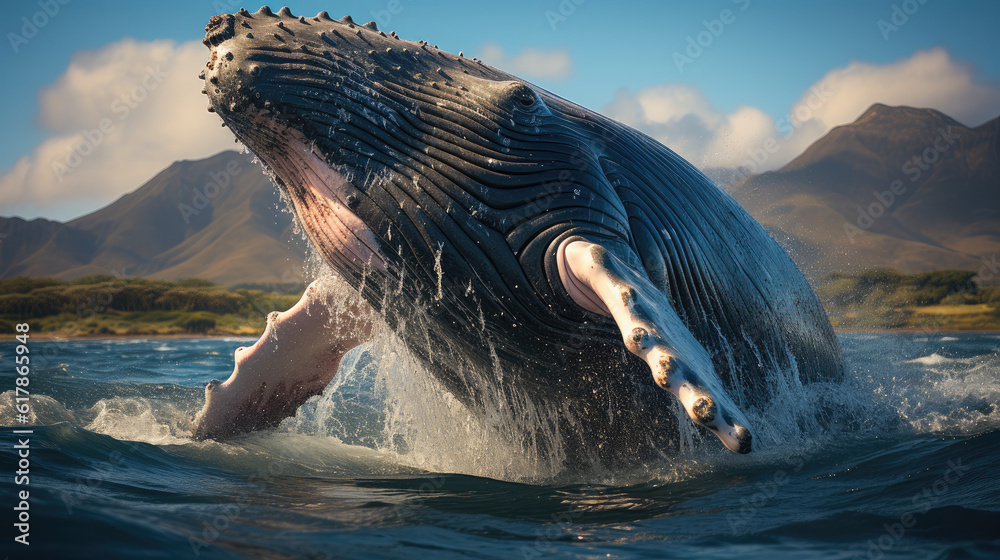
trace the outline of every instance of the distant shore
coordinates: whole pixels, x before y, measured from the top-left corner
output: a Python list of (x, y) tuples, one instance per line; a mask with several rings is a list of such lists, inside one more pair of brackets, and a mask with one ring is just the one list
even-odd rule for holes
[[(165, 281), (140, 278), (89, 277), (71, 281), (20, 277), (0, 280), (0, 334), (14, 334), (16, 324), (27, 322), (34, 339), (100, 339), (242, 337), (257, 338), (264, 331), (267, 313), (291, 308), (300, 298), (304, 285), (269, 285), (226, 288), (204, 280)], [(1000, 332), (1000, 287), (981, 285), (974, 272), (949, 270), (908, 275), (889, 270), (874, 269), (858, 274), (831, 274), (814, 287), (837, 333), (925, 333)]]
[(1000, 329), (978, 329), (962, 330), (950, 329), (930, 330), (915, 328), (907, 328), (876, 329), (834, 329), (836, 334), (925, 334), (929, 335), (942, 334), (995, 334), (1000, 333)]
[[(55, 333), (40, 332), (30, 333), (31, 339), (43, 341), (129, 340), (147, 339), (154, 340), (165, 339), (203, 339), (244, 338), (250, 340), (257, 340), (262, 332), (256, 334), (234, 333), (207, 333), (203, 334), (183, 333), (152, 333), (104, 334), (62, 335)], [(836, 334), (923, 334), (928, 335), (947, 334), (1000, 334), (1000, 329), (982, 329), (960, 330), (952, 329), (930, 330), (902, 327), (904, 328), (874, 329), (835, 329)], [(13, 333), (7, 333), (5, 338), (13, 339)]]
[[(45, 341), (74, 340), (120, 340), (135, 339), (195, 339), (218, 338), (241, 338), (254, 339), (259, 338), (260, 334), (208, 333), (203, 334), (181, 333), (156, 333), (144, 334), (140, 333), (118, 334), (111, 334), (107, 333), (101, 334), (67, 335), (57, 333), (38, 332), (29, 334), (31, 339)], [(13, 334), (9, 333), (6, 337), (13, 338)]]
[(20, 277), (0, 281), (0, 333), (13, 333), (18, 323), (29, 323), (32, 337), (59, 339), (106, 338), (171, 338), (217, 336), (258, 337), (265, 328), (267, 314), (272, 311), (288, 309), (298, 301), (304, 285), (226, 288), (203, 280), (166, 281), (137, 278), (90, 277), (71, 281)]

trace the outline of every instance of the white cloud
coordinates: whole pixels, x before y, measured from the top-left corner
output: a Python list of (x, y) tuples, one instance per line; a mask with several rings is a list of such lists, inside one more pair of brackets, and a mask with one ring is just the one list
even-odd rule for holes
[(645, 88), (634, 94), (624, 89), (618, 91), (613, 101), (603, 109), (604, 113), (649, 134), (697, 165), (736, 167), (745, 159), (745, 151), (760, 143), (775, 130), (773, 119), (757, 109), (744, 105), (728, 116), (717, 110), (700, 90), (688, 84), (669, 84)]
[(560, 81), (569, 77), (573, 71), (573, 64), (568, 52), (564, 49), (545, 50), (532, 48), (524, 48), (518, 55), (511, 57), (506, 55), (499, 45), (492, 43), (488, 43), (481, 48), (481, 58), (486, 63), (518, 76), (522, 76)]
[(6, 208), (33, 209), (42, 214), (50, 214), (45, 210), (76, 208), (78, 213), (95, 209), (136, 188), (175, 160), (206, 157), (233, 146), (232, 134), (221, 127), (218, 117), (206, 111), (207, 101), (200, 93), (203, 83), (195, 77), (207, 59), (207, 52), (199, 42), (176, 43), (172, 41), (140, 42), (126, 38), (95, 51), (79, 52), (55, 82), (39, 93), (37, 122), (51, 133), (50, 137), (0, 174), (0, 206)]
[(758, 171), (781, 167), (834, 127), (854, 121), (874, 102), (936, 109), (969, 126), (976, 126), (1000, 114), (1000, 90), (997, 86), (977, 81), (973, 68), (955, 61), (943, 48), (934, 48), (890, 64), (880, 65), (856, 62), (830, 72), (805, 91), (785, 115), (776, 119), (753, 107), (742, 106), (727, 114), (717, 109), (699, 89), (687, 84), (670, 84), (646, 87), (635, 93), (622, 89), (602, 111), (608, 115), (648, 133), (700, 167), (735, 167), (744, 165)]
[[(38, 122), (51, 136), (0, 173), (0, 206), (8, 216), (12, 209), (63, 218), (93, 210), (134, 189), (174, 161), (206, 157), (233, 146), (231, 133), (219, 126), (219, 119), (206, 111), (207, 101), (200, 91), (204, 84), (195, 77), (208, 56), (201, 43), (164, 41), (142, 42), (126, 39), (97, 50), (77, 53), (64, 73), (38, 95)], [(620, 90), (602, 112), (650, 134), (700, 167), (734, 167), (753, 162), (750, 154), (765, 155), (757, 170), (780, 168), (833, 127), (853, 121), (873, 103), (935, 108), (972, 127), (1000, 114), (1000, 88), (977, 80), (973, 68), (952, 59), (946, 50), (936, 47), (891, 64), (880, 65), (858, 62), (831, 71), (801, 95), (785, 117), (773, 118), (754, 107), (742, 106), (727, 114), (716, 108), (698, 88), (685, 84), (654, 85), (635, 92)], [(573, 63), (565, 50), (526, 49), (511, 57), (493, 43), (482, 48), (483, 60), (521, 76), (559, 80), (572, 75)], [(770, 138), (777, 148), (771, 153), (762, 152)], [(103, 121), (109, 132), (98, 133)]]
[(815, 115), (827, 128), (855, 120), (874, 102), (936, 109), (969, 126), (976, 126), (997, 116), (1000, 111), (1000, 91), (996, 86), (976, 81), (973, 67), (953, 60), (945, 49), (939, 48), (916, 52), (912, 57), (887, 65), (876, 65), (854, 62), (844, 68), (831, 71), (817, 83), (831, 92), (830, 101)]

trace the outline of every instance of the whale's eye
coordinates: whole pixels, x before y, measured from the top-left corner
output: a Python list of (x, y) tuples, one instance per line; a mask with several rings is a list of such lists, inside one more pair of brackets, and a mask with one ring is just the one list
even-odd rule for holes
[(535, 96), (531, 93), (522, 91), (517, 94), (515, 100), (519, 106), (525, 109), (530, 109), (535, 105), (536, 101)]
[(551, 114), (544, 100), (531, 86), (519, 81), (512, 80), (500, 84), (496, 100), (503, 113), (507, 113), (512, 120), (527, 126), (538, 125), (544, 117), (550, 116)]
[(515, 82), (508, 91), (507, 94), (512, 106), (518, 109), (530, 111), (536, 108), (540, 102), (539, 98), (531, 88), (524, 84)]

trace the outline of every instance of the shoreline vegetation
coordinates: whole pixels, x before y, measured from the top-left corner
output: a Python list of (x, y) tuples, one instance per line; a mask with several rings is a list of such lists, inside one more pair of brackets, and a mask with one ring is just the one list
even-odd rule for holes
[(0, 280), (0, 332), (13, 334), (16, 323), (25, 322), (31, 324), (31, 334), (40, 338), (78, 338), (160, 336), (258, 336), (263, 332), (268, 312), (288, 309), (298, 301), (304, 289), (303, 283), (288, 284), (245, 285), (226, 288), (205, 280), (193, 279), (178, 281), (93, 276), (70, 281), (22, 277)]
[[(0, 280), (0, 333), (13, 334), (16, 323), (29, 322), (33, 336), (44, 338), (180, 337), (189, 336), (258, 336), (263, 332), (268, 312), (286, 310), (297, 302), (304, 288), (304, 284), (245, 284), (227, 288), (199, 278), (178, 281), (93, 276), (70, 281), (21, 277)], [(814, 285), (836, 331), (840, 332), (898, 331), (909, 332), (1000, 331), (1000, 286), (983, 286), (972, 271), (947, 270), (905, 275), (889, 269), (876, 269), (857, 274), (831, 274)]]
[(828, 314), (836, 332), (882, 331), (923, 332), (971, 332), (1000, 331), (1000, 286), (988, 286), (983, 284), (975, 272), (962, 270), (943, 270), (913, 274), (903, 274), (890, 269), (873, 269), (857, 274), (831, 274), (815, 285), (815, 290)]

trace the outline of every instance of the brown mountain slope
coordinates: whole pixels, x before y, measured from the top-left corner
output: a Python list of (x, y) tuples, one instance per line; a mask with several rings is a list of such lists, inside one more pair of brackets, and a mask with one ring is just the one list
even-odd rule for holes
[(731, 194), (787, 248), (811, 277), (837, 271), (854, 271), (885, 265), (909, 273), (945, 268), (979, 269), (982, 260), (1000, 252), (1000, 118), (974, 128), (966, 127), (938, 111), (875, 104), (852, 124), (835, 128), (782, 169), (749, 177), (730, 186)]
[(102, 209), (65, 224), (40, 220), (26, 222), (17, 218), (0, 220), (0, 231), (8, 235), (0, 246), (0, 273), (5, 277), (21, 274), (69, 279), (94, 274), (120, 274), (170, 279), (200, 277), (224, 284), (296, 281), (302, 267), (305, 243), (291, 231), (291, 216), (279, 210), (284, 207), (269, 179), (244, 155), (228, 151), (203, 160), (176, 162), (141, 187)]
[(94, 239), (90, 234), (73, 229), (62, 223), (39, 218), (29, 221), (18, 218), (0, 218), (0, 277), (51, 275), (53, 270), (57, 271), (70, 269), (89, 259), (94, 250)]

